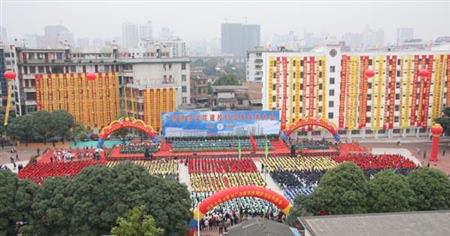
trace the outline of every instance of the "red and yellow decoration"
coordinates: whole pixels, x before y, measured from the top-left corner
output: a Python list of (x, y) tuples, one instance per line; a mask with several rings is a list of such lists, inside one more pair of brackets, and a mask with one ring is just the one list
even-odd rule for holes
[(68, 73), (66, 74), (38, 74), (35, 76), (36, 86), (36, 98), (37, 110), (55, 111), (56, 110), (65, 110), (74, 116), (75, 120), (82, 123), (86, 126), (95, 127), (101, 127), (106, 125), (119, 116), (120, 107), (119, 104), (119, 83), (117, 74), (113, 73), (90, 73), (86, 74), (82, 73)]
[(286, 129), (282, 131), (288, 136), (294, 131), (302, 127), (307, 127), (318, 126), (326, 129), (334, 136), (338, 135), (337, 134), (337, 130), (335, 125), (329, 121), (325, 119), (315, 119), (312, 118), (308, 119), (304, 119), (298, 120), (286, 128)]
[(111, 134), (115, 131), (124, 128), (132, 128), (140, 130), (145, 133), (149, 136), (152, 137), (156, 136), (156, 134), (152, 127), (147, 125), (144, 121), (138, 119), (127, 117), (116, 120), (112, 122), (107, 126), (102, 129), (99, 135), (99, 138), (104, 140)]
[(6, 126), (8, 125), (10, 109), (11, 109), (11, 100), (13, 91), (13, 87), (12, 80), (13, 82), (16, 78), (16, 73), (13, 71), (6, 71), (4, 74), (4, 78), (8, 81), (7, 100), (7, 104), (5, 112), (4, 122), (4, 126)]
[(431, 127), (432, 138), (432, 147), (431, 154), (429, 160), (432, 162), (436, 162), (438, 161), (439, 145), (439, 139), (443, 132), (443, 129), (441, 125), (440, 124), (436, 124)]
[(283, 213), (287, 215), (292, 207), (292, 206), (286, 198), (279, 194), (271, 190), (258, 186), (249, 185), (245, 186), (240, 186), (229, 188), (225, 190), (220, 191), (205, 199), (193, 210), (194, 216), (194, 220), (199, 220), (206, 214), (216, 206), (222, 203), (236, 198), (243, 197), (253, 197), (262, 199), (268, 201), (272, 203), (280, 209)]

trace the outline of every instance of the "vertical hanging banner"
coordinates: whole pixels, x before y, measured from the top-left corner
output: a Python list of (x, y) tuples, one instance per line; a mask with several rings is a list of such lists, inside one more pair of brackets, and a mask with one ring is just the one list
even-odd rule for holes
[(359, 74), (361, 79), (360, 88), (360, 98), (361, 104), (360, 109), (361, 109), (359, 118), (360, 120), (359, 128), (364, 128), (366, 127), (367, 109), (367, 102), (368, 86), (368, 82), (369, 78), (366, 76), (365, 72), (368, 68), (368, 56), (361, 56), (360, 59), (361, 63), (360, 64), (360, 72)]
[[(417, 71), (419, 77), (418, 78), (420, 82), (419, 93), (418, 109), (417, 116), (417, 126), (422, 126), (423, 105), (423, 101), (425, 92), (424, 93), (425, 87), (426, 79), (420, 76), (419, 73), (419, 72), (421, 70)], [(426, 55), (422, 55), (422, 59), (420, 69), (424, 69), (426, 68)]]
[(388, 125), (389, 129), (393, 129), (394, 120), (395, 108), (396, 87), (397, 63), (397, 56), (393, 56), (391, 60), (391, 68), (390, 79), (390, 83), (389, 87), (390, 87), (389, 107), (389, 121)]
[(404, 124), (403, 128), (407, 128), (410, 126), (410, 122), (411, 118), (410, 116), (411, 98), (411, 86), (412, 88), (411, 82), (413, 66), (413, 58), (412, 56), (408, 56), (407, 61), (408, 59), (407, 66), (407, 74), (405, 103), (404, 116), (403, 114), (404, 120)]
[(282, 57), (282, 61), (283, 77), (283, 84), (282, 99), (281, 118), (281, 127), (283, 130), (286, 126), (286, 122), (287, 104), (287, 72), (287, 57)]
[(345, 128), (344, 125), (344, 117), (346, 108), (345, 105), (346, 96), (347, 79), (348, 75), (347, 72), (348, 60), (348, 56), (344, 55), (343, 54), (341, 65), (342, 65), (341, 72), (340, 90), (339, 111), (339, 128), (341, 129)]
[[(302, 106), (303, 112), (303, 118), (307, 117), (308, 112), (307, 109), (307, 92), (308, 76), (307, 57), (304, 57), (303, 60), (303, 92), (302, 96), (303, 102), (303, 108)], [(304, 130), (303, 128), (302, 130)]]
[(267, 101), (268, 107), (266, 108), (271, 109), (273, 108), (272, 102), (273, 104), (273, 80), (274, 76), (273, 75), (274, 71), (273, 69), (274, 65), (273, 64), (274, 62), (273, 57), (269, 57), (269, 66), (268, 64), (269, 72), (267, 77), (268, 81), (268, 87), (267, 85), (268, 95)]
[(277, 57), (276, 60), (276, 72), (275, 70), (276, 76), (276, 109), (280, 109), (280, 76), (280, 57)]
[(378, 85), (377, 104), (376, 121), (376, 125), (375, 130), (379, 130), (381, 127), (381, 120), (382, 122), (381, 111), (382, 102), (383, 92), (383, 85), (385, 76), (383, 75), (384, 71), (384, 66), (383, 68), (385, 57), (383, 56), (379, 56), (379, 62)]
[[(309, 58), (310, 62), (310, 74), (309, 93), (309, 112), (308, 117), (311, 118), (315, 118), (314, 116), (314, 112), (315, 106), (314, 108), (315, 98), (315, 60), (314, 56)], [(309, 127), (309, 129), (312, 129), (312, 127)]]
[[(430, 72), (428, 76), (425, 76), (424, 81), (424, 94), (423, 98), (424, 100), (423, 102), (424, 106), (423, 110), (421, 123), (422, 127), (426, 128), (428, 126), (429, 106), (430, 101), (431, 83), (433, 67), (433, 59), (434, 59), (433, 55), (429, 55), (428, 58), (428, 63), (426, 63), (426, 70)], [(439, 97), (439, 94), (435, 94), (433, 95)]]
[(410, 117), (411, 117), (410, 121), (410, 125), (414, 127), (417, 123), (416, 110), (417, 100), (418, 80), (419, 60), (419, 56), (415, 54), (414, 59), (413, 78), (412, 92), (411, 101), (411, 113)]

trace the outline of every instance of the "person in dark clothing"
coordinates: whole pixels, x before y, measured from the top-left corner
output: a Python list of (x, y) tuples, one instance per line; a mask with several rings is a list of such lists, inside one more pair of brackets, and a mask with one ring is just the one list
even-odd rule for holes
[(14, 161), (14, 159), (11, 155), (10, 160), (12, 164)]
[(15, 160), (18, 161), (19, 161), (19, 157), (17, 153), (16, 154)]

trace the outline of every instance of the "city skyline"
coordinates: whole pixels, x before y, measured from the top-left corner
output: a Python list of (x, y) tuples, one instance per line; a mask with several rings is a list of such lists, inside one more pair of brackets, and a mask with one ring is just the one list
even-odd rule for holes
[[(120, 1), (104, 1), (100, 0), (92, 2), (84, 1), (35, 1), (3, 0), (1, 6), (1, 26), (6, 27), (9, 38), (27, 34), (42, 34), (45, 26), (59, 24), (66, 26), (78, 38), (114, 38), (121, 35), (121, 27), (123, 23), (130, 22), (137, 24), (151, 20), (153, 24), (153, 32), (159, 32), (163, 28), (169, 28), (177, 35), (187, 41), (208, 40), (220, 37), (220, 25), (227, 22), (236, 23), (260, 24), (261, 28), (261, 38), (263, 42), (270, 41), (274, 34), (286, 34), (291, 31), (301, 36), (306, 32), (321, 33), (329, 33), (341, 39), (342, 35), (348, 32), (361, 32), (367, 25), (375, 29), (382, 28), (385, 35), (385, 43), (396, 43), (396, 29), (402, 27), (413, 27), (417, 37), (428, 41), (440, 36), (450, 35), (450, 3), (439, 1), (426, 2), (404, 1), (397, 1), (393, 3), (361, 1), (358, 3), (350, 1), (322, 1), (315, 3), (308, 1), (303, 1), (295, 3), (291, 1), (281, 1), (279, 5), (268, 1), (259, 2), (253, 1), (233, 2), (213, 1), (214, 2), (171, 0), (165, 2), (157, 1), (143, 1), (139, 0), (127, 2), (127, 11), (123, 12), (124, 2)], [(25, 21), (21, 16), (34, 14), (41, 12), (32, 20)], [(321, 19), (320, 15), (327, 16), (333, 15), (333, 21)], [(198, 9), (203, 13), (193, 16), (192, 12)], [(395, 20), (390, 19), (383, 16), (393, 16)], [(84, 22), (90, 18), (96, 20)]]

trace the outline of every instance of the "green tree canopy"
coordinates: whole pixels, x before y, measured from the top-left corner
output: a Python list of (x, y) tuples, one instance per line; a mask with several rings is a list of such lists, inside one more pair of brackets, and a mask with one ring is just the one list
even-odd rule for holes
[(59, 110), (53, 112), (41, 111), (32, 113), (12, 119), (9, 123), (7, 129), (8, 134), (10, 137), (24, 141), (43, 141), (45, 142), (53, 138), (66, 138), (71, 135), (71, 131), (75, 126), (75, 121), (72, 115), (65, 111)]
[(444, 173), (439, 170), (434, 169), (430, 168), (420, 168), (407, 176), (407, 179), (411, 188), (415, 195), (416, 199), (415, 208), (418, 210), (439, 210), (450, 209), (450, 180)]
[(126, 215), (130, 209), (140, 206), (144, 215), (152, 215), (156, 222), (157, 227), (164, 229), (165, 235), (184, 235), (189, 220), (192, 216), (190, 211), (191, 201), (189, 193), (186, 186), (174, 181), (151, 176), (144, 168), (130, 163), (123, 163), (111, 169), (104, 166), (93, 166), (85, 168), (81, 173), (72, 179), (54, 178), (45, 181), (43, 185), (37, 192), (32, 208), (32, 219), (23, 232), (33, 232), (39, 235), (55, 235), (59, 232), (71, 235), (97, 235), (108, 234), (118, 218)]
[(339, 164), (339, 166), (328, 171), (321, 179), (318, 187), (312, 195), (313, 209), (316, 213), (323, 210), (327, 211), (332, 214), (348, 214), (363, 213), (367, 212), (367, 181), (362, 171), (359, 167), (352, 163), (348, 163)]
[(369, 211), (377, 213), (380, 212), (393, 212), (408, 211), (413, 210), (414, 194), (404, 176), (395, 173), (391, 170), (387, 170), (379, 172), (375, 175), (373, 179), (369, 181), (368, 188), (368, 201)]
[(163, 235), (164, 230), (157, 227), (154, 218), (150, 215), (143, 215), (143, 214), (140, 208), (136, 207), (129, 211), (126, 218), (120, 216), (117, 220), (117, 226), (113, 227), (111, 231), (112, 234), (118, 236), (133, 236), (137, 235), (148, 236), (158, 236)]
[(443, 128), (445, 133), (448, 135), (450, 134), (450, 107), (446, 107), (443, 111), (443, 116), (439, 118), (435, 119), (436, 122), (440, 124)]
[(21, 221), (26, 223), (29, 219), (29, 214), (31, 207), (33, 197), (37, 187), (33, 182), (18, 180), (12, 172), (8, 170), (0, 170), (0, 235), (16, 235), (16, 222)]
[(214, 81), (213, 85), (217, 86), (224, 85), (238, 85), (240, 84), (239, 81), (235, 75), (233, 75), (227, 74), (229, 75), (224, 75), (220, 76), (217, 80)]

